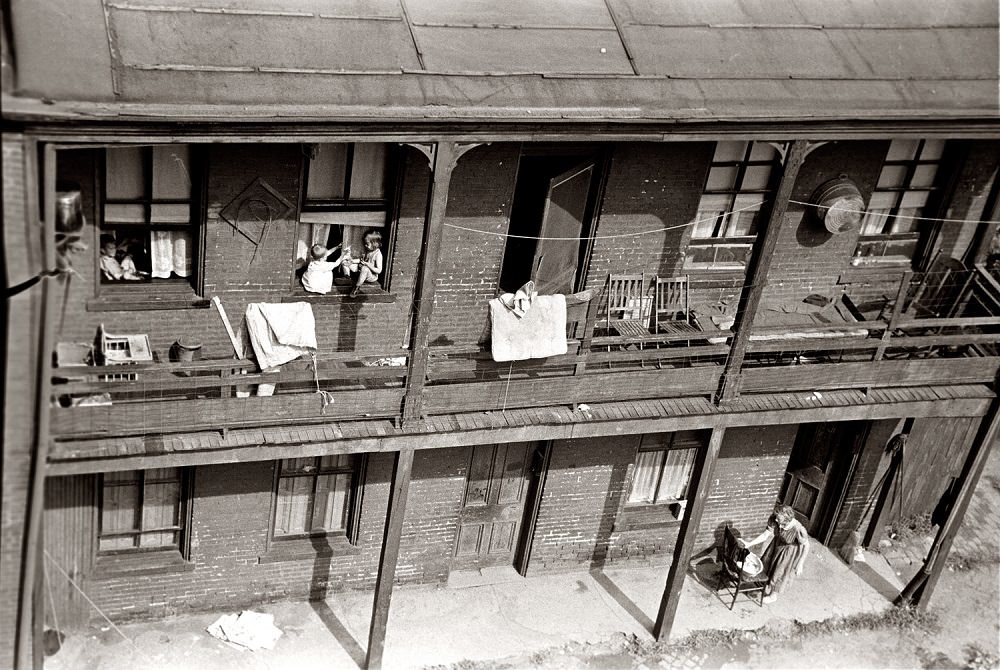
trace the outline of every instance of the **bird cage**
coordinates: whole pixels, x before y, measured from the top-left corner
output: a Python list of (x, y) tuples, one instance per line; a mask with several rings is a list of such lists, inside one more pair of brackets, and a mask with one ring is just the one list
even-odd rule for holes
[[(108, 333), (102, 323), (99, 329), (100, 352), (105, 366), (120, 365), (124, 366), (152, 362), (153, 358), (148, 335), (144, 334), (135, 334), (119, 335)], [(136, 381), (139, 375), (135, 372), (123, 372), (121, 373), (110, 373), (99, 376), (101, 381)]]

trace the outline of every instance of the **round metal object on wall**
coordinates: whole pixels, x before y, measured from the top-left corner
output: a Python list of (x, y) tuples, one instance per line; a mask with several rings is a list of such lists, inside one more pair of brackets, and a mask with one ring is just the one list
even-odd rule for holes
[(816, 214), (828, 232), (835, 234), (839, 234), (855, 230), (860, 226), (866, 204), (856, 184), (846, 176), (842, 175), (836, 179), (826, 182), (816, 189), (811, 200), (816, 206)]

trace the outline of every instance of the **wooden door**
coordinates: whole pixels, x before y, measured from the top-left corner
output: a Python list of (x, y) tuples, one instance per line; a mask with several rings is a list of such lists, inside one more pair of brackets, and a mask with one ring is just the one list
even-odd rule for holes
[(512, 565), (523, 519), (529, 469), (529, 443), (511, 443), (513, 444), (477, 445), (472, 449), (463, 506), (460, 516), (454, 563), (457, 568)]
[(582, 241), (582, 237), (590, 187), (596, 167), (595, 161), (586, 161), (551, 179), (548, 188), (539, 236), (533, 261), (535, 289), (542, 295), (574, 293)]
[(782, 496), (783, 503), (792, 507), (797, 518), (811, 535), (818, 536), (826, 519), (826, 512), (831, 501), (831, 494), (838, 489), (834, 475), (837, 463), (841, 461), (844, 454), (850, 455), (856, 433), (845, 429), (845, 424), (833, 422), (803, 424), (799, 429), (786, 472)]

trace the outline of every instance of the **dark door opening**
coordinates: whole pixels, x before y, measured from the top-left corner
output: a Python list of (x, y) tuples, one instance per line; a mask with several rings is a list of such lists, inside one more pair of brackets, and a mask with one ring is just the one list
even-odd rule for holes
[(581, 288), (588, 258), (597, 198), (605, 160), (596, 154), (576, 155), (523, 155), (520, 161), (509, 230), (510, 235), (528, 237), (507, 237), (499, 282), (501, 290), (513, 292), (529, 280), (534, 280), (536, 290), (541, 294), (573, 293)]
[(787, 467), (780, 497), (783, 503), (792, 507), (798, 519), (812, 536), (826, 542), (836, 518), (845, 490), (845, 483), (852, 455), (859, 446), (866, 432), (866, 422), (825, 422), (800, 425)]

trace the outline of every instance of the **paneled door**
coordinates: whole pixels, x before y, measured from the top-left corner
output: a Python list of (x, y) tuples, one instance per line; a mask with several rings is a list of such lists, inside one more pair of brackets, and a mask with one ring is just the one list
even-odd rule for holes
[(512, 565), (523, 520), (532, 443), (512, 443), (513, 444), (478, 445), (472, 448), (456, 546), (454, 567), (463, 568)]

